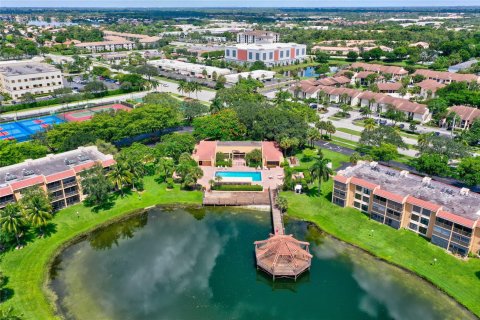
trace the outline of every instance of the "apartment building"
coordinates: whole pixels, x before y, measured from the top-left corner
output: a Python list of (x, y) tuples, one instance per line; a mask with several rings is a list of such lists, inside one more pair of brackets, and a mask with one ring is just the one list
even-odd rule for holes
[(277, 33), (269, 31), (259, 30), (252, 30), (254, 31), (239, 32), (237, 35), (237, 43), (249, 44), (256, 43), (276, 43), (280, 41), (280, 35)]
[(293, 43), (272, 43), (270, 44), (239, 44), (225, 47), (225, 60), (227, 61), (239, 63), (253, 63), (257, 61), (262, 61), (268, 66), (285, 65), (289, 65), (297, 61), (303, 61), (306, 57), (306, 45)]
[(453, 113), (457, 114), (460, 119), (460, 120), (455, 123), (455, 128), (465, 129), (469, 128), (474, 121), (480, 118), (480, 109), (473, 107), (457, 105), (458, 106), (453, 106), (448, 110), (451, 112), (455, 112)]
[(305, 80), (290, 87), (290, 91), (298, 97), (305, 98), (320, 98), (321, 95), (331, 103), (346, 103), (355, 106), (364, 107), (368, 106), (374, 114), (381, 114), (392, 108), (404, 112), (407, 119), (416, 121), (423, 123), (430, 121), (431, 117), (431, 113), (426, 105), (421, 104), (397, 97), (392, 96), (386, 93), (380, 93), (369, 91), (365, 91), (343, 87), (339, 87), (320, 85), (318, 80), (314, 81), (310, 80)]
[(6, 63), (0, 64), (0, 91), (9, 94), (14, 101), (19, 100), (26, 92), (35, 95), (52, 93), (56, 89), (63, 88), (63, 79), (61, 71), (57, 69), (53, 66), (45, 63), (31, 62), (10, 62)]
[(407, 75), (408, 75), (408, 71), (401, 67), (394, 66), (390, 66), (375, 64), (357, 62), (352, 64), (350, 68), (353, 70), (359, 70), (378, 73), (379, 74), (391, 74), (393, 79), (400, 79)]
[(80, 184), (80, 173), (84, 170), (90, 168), (96, 164), (102, 165), (106, 170), (115, 163), (112, 155), (106, 155), (102, 153), (94, 146), (89, 146), (59, 154), (53, 155), (34, 160), (27, 160), (21, 163), (5, 167), (0, 168), (0, 209), (4, 208), (7, 204), (20, 200), (24, 191), (29, 187), (40, 186), (43, 190), (49, 194), (54, 210), (58, 210), (70, 205), (77, 203), (83, 200), (85, 196), (82, 192)]
[(407, 229), (429, 239), (432, 243), (460, 256), (466, 256), (469, 252), (480, 253), (480, 194), (475, 193), (466, 188), (462, 189), (433, 180), (428, 177), (422, 177), (412, 174), (407, 171), (398, 171), (374, 162), (367, 162), (361, 161), (356, 165), (340, 171), (334, 178), (332, 202), (342, 207), (353, 207), (368, 215), (371, 219), (396, 229), (403, 228)]
[(450, 72), (435, 71), (431, 70), (423, 69), (417, 69), (413, 75), (423, 75), (426, 79), (433, 80), (439, 83), (445, 84), (449, 84), (453, 82), (480, 82), (480, 77), (473, 74), (462, 74)]
[(120, 50), (133, 50), (135, 47), (135, 43), (125, 38), (114, 36), (104, 36), (105, 41), (91, 42), (86, 42), (75, 44), (75, 47), (86, 50), (92, 53), (99, 52), (111, 51), (112, 52)]

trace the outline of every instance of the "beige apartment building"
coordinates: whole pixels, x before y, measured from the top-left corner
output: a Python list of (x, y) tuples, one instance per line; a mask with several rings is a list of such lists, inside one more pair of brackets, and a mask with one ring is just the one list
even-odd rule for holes
[(77, 203), (83, 200), (85, 196), (82, 191), (80, 183), (80, 173), (84, 170), (92, 167), (97, 163), (107, 170), (115, 163), (113, 156), (104, 154), (98, 150), (96, 146), (89, 146), (70, 151), (33, 160), (27, 160), (21, 163), (0, 168), (0, 209), (3, 209), (8, 203), (16, 202), (20, 200), (24, 191), (29, 187), (38, 186), (48, 193), (54, 210), (58, 210), (70, 205)]
[(7, 64), (0, 64), (0, 91), (4, 92), (10, 95), (13, 100), (18, 100), (26, 93), (30, 93), (34, 95), (50, 94), (56, 89), (63, 88), (63, 79), (61, 71), (51, 65), (45, 63), (31, 62), (10, 62)]
[(342, 207), (353, 207), (368, 215), (371, 219), (396, 229), (404, 228), (416, 233), (428, 239), (434, 244), (460, 256), (465, 256), (470, 252), (479, 254), (480, 248), (480, 194), (472, 192), (466, 188), (459, 188), (436, 181), (428, 177), (422, 177), (412, 174), (407, 171), (398, 171), (374, 162), (367, 162), (361, 161), (356, 165), (340, 171), (334, 178), (332, 202)]

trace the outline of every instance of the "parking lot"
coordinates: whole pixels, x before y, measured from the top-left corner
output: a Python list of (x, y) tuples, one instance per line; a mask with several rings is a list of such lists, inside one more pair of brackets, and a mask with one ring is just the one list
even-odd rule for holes
[(83, 77), (79, 76), (75, 76), (72, 78), (72, 82), (69, 82), (65, 76), (64, 81), (64, 86), (70, 88), (75, 92), (79, 92), (83, 90), (84, 86), (89, 82), (94, 81), (94, 80), (103, 82), (109, 90), (115, 90), (117, 89), (121, 86), (113, 80), (107, 79), (101, 79), (98, 77), (92, 77), (87, 80), (83, 80)]

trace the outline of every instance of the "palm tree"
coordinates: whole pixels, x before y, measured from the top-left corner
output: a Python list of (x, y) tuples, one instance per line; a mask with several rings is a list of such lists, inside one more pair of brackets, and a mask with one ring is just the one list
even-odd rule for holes
[(187, 83), (189, 84), (187, 85), (188, 89), (189, 96), (190, 98), (190, 93), (195, 93), (198, 101), (198, 93), (201, 89), (200, 83), (192, 81)]
[(24, 214), (27, 221), (35, 228), (39, 228), (40, 234), (43, 234), (43, 227), (47, 225), (49, 220), (53, 218), (52, 213), (53, 210), (50, 202), (44, 191), (40, 188), (36, 188), (27, 191), (24, 195), (20, 203), (24, 209)]
[(350, 162), (354, 165), (356, 165), (361, 158), (360, 154), (358, 152), (354, 152), (350, 157)]
[(364, 124), (365, 130), (370, 131), (374, 129), (375, 129), (376, 125), (375, 120), (371, 118), (367, 118), (369, 119), (365, 119)]
[(156, 172), (161, 176), (159, 177), (164, 177), (165, 180), (171, 177), (172, 177), (174, 170), (174, 163), (173, 159), (164, 157), (159, 160), (159, 161), (156, 166)]
[(330, 164), (332, 160), (321, 157), (320, 157), (316, 159), (316, 161), (310, 166), (309, 170), (312, 178), (312, 180), (317, 180), (318, 182), (318, 192), (320, 196), (321, 194), (321, 184), (322, 180), (324, 181), (328, 181), (330, 177), (333, 173), (332, 169), (329, 166), (329, 162)]
[(430, 141), (434, 134), (433, 132), (428, 132), (430, 133), (423, 133), (419, 135), (417, 140), (417, 144), (420, 150), (421, 151), (428, 147), (430, 145)]
[(317, 128), (310, 127), (307, 131), (307, 138), (309, 142), (310, 146), (314, 147), (313, 146), (313, 141), (322, 139), (321, 138), (321, 135)]
[(177, 89), (181, 94), (185, 93), (187, 88), (188, 84), (186, 81), (182, 80), (178, 82), (178, 86)]
[(19, 238), (20, 238), (22, 232), (22, 228), (26, 225), (24, 218), (22, 215), (22, 209), (19, 204), (13, 203), (15, 204), (9, 204), (2, 210), (0, 210), (0, 227), (3, 232), (7, 233), (14, 234), (15, 238), (16, 238), (17, 246), (20, 246), (20, 242)]
[(327, 121), (326, 126), (326, 132), (330, 135), (330, 139), (331, 141), (331, 136), (336, 132), (336, 128), (335, 127), (331, 121)]
[(369, 117), (371, 116), (373, 112), (372, 111), (369, 106), (365, 106), (360, 108), (360, 114), (365, 117)]
[(130, 173), (127, 169), (120, 164), (122, 163), (116, 163), (108, 173), (108, 177), (114, 186), (119, 190), (120, 190), (121, 195), (123, 198), (123, 189), (125, 185), (127, 185), (131, 184), (133, 180), (133, 176), (131, 172)]

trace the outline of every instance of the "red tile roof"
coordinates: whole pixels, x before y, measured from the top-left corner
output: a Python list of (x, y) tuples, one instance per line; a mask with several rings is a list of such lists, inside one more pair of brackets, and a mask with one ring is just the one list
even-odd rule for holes
[(439, 79), (445, 81), (455, 81), (460, 82), (464, 81), (468, 82), (473, 81), (478, 81), (478, 76), (477, 76), (473, 74), (463, 74), (447, 72), (436, 71), (423, 69), (417, 69), (414, 74), (415, 75), (422, 75), (426, 77), (426, 78), (430, 78)]
[(2, 197), (13, 194), (13, 191), (10, 186), (8, 186), (6, 187), (0, 188), (0, 197)]
[(386, 83), (378, 83), (377, 86), (380, 91), (397, 91), (401, 89), (402, 87), (402, 83), (398, 82), (390, 83), (392, 82), (388, 82)]
[(445, 84), (440, 83), (434, 80), (428, 79), (427, 79), (418, 83), (417, 85), (421, 88), (425, 90), (432, 90), (430, 91), (435, 92), (439, 89), (445, 87)]
[(406, 202), (410, 204), (418, 206), (429, 210), (434, 212), (438, 211), (441, 207), (441, 206), (431, 202), (422, 200), (409, 195)]
[(109, 159), (102, 161), (102, 165), (104, 168), (109, 167), (115, 164), (117, 162), (113, 159)]
[(208, 141), (202, 140), (196, 146), (194, 151), (194, 155), (198, 160), (202, 161), (206, 160), (211, 161), (216, 158), (215, 157), (217, 142), (215, 141)]
[(263, 157), (264, 157), (266, 161), (282, 161), (283, 157), (282, 153), (275, 143), (270, 141), (263, 141), (262, 144), (262, 149)]
[(77, 173), (78, 173), (86, 169), (88, 169), (94, 166), (97, 163), (92, 161), (93, 162), (89, 162), (78, 165), (74, 167), (73, 166), (73, 170)]
[(472, 107), (464, 106), (454, 106), (450, 108), (450, 112), (455, 112), (462, 120), (471, 122), (478, 118), (480, 118), (480, 109)]
[(358, 63), (353, 63), (351, 66), (352, 69), (362, 68), (366, 71), (380, 72), (383, 73), (399, 75), (403, 75), (408, 74), (408, 71), (401, 67), (393, 66), (388, 66), (376, 64), (372, 64), (357, 62)]
[(355, 177), (351, 177), (350, 182), (351, 183), (355, 185), (358, 185), (368, 189), (370, 189), (372, 190), (379, 186), (380, 185), (375, 184), (365, 180)]
[(403, 203), (405, 197), (388, 191), (380, 189), (376, 189), (374, 192), (374, 194), (396, 202), (399, 203)]
[(334, 177), (334, 181), (337, 181), (345, 184), (347, 183), (349, 178), (341, 175), (337, 175)]
[(473, 229), (475, 225), (476, 221), (477, 220), (471, 220), (454, 214), (446, 211), (440, 211), (436, 216), (444, 219)]
[(71, 170), (68, 170), (50, 175), (45, 177), (46, 183), (54, 182), (55, 181), (62, 180), (66, 178), (74, 177), (75, 176), (75, 172), (73, 169), (69, 169)]
[(11, 183), (11, 187), (14, 191), (40, 184), (43, 184), (44, 182), (44, 176), (42, 175), (43, 176), (38, 176), (19, 181)]

